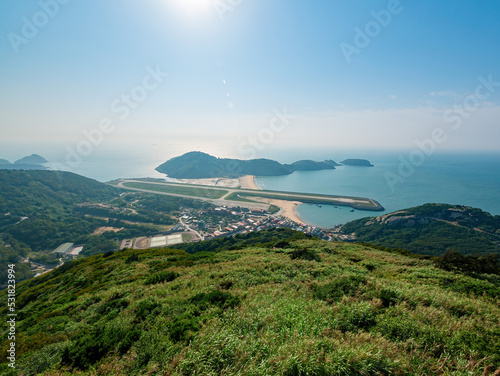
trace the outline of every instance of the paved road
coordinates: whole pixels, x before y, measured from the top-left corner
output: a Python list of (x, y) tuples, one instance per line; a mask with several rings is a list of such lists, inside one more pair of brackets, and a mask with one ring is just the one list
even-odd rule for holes
[[(122, 185), (127, 182), (140, 183), (145, 183), (144, 181), (130, 180), (122, 180), (117, 185), (112, 185), (123, 189), (147, 193), (157, 194), (178, 197), (182, 198), (200, 200), (209, 202), (219, 206), (240, 207), (244, 207), (252, 209), (261, 209), (266, 210), (270, 207), (268, 204), (226, 200), (222, 197), (223, 198), (218, 199), (214, 199), (199, 197), (178, 194), (165, 192), (161, 192), (144, 189), (134, 188), (129, 187)], [(146, 182), (149, 184), (170, 185), (167, 183), (158, 183)], [(206, 187), (212, 189), (211, 185)], [(222, 189), (220, 188), (212, 188), (215, 189)], [(227, 190), (225, 187), (223, 190)], [(225, 197), (231, 193), (228, 193)]]
[[(219, 205), (229, 205), (228, 202), (233, 205), (250, 207), (255, 208), (267, 208), (268, 204), (257, 204), (257, 206), (251, 203), (236, 201), (225, 200), (225, 198), (234, 193), (249, 193), (254, 194), (260, 192), (259, 190), (206, 186), (190, 185), (188, 186), (206, 188), (212, 190), (221, 190), (229, 192), (219, 199), (210, 199), (164, 192), (158, 192), (145, 189), (131, 188), (123, 185), (127, 183), (138, 183), (165, 186), (186, 186), (186, 184), (151, 182), (147, 182), (135, 180), (122, 180), (116, 186), (126, 189), (152, 193), (156, 193), (186, 198), (193, 198), (216, 203)], [(367, 198), (340, 196), (326, 195), (328, 196), (310, 194), (266, 191), (261, 192), (267, 196), (273, 195), (272, 198), (283, 199), (289, 196), (293, 196), (293, 200), (297, 201), (320, 200), (324, 203), (328, 203), (334, 205), (368, 205), (383, 208), (374, 200)]]
[(200, 233), (182, 221), (182, 218), (179, 218), (179, 220), (180, 224), (184, 226), (184, 227), (197, 235), (202, 241), (205, 240), (204, 236)]

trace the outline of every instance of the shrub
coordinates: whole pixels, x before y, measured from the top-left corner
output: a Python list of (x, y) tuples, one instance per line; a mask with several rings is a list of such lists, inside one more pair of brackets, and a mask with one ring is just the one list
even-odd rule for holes
[(120, 355), (124, 355), (130, 348), (133, 344), (139, 340), (141, 333), (139, 330), (135, 329), (131, 331), (128, 331), (123, 339), (119, 344), (117, 349)]
[(241, 300), (237, 297), (227, 292), (222, 292), (217, 290), (209, 293), (201, 293), (196, 295), (189, 299), (189, 302), (193, 304), (202, 310), (207, 309), (211, 306), (216, 306), (223, 309), (229, 308), (233, 308), (239, 304)]
[(273, 247), (276, 248), (282, 249), (284, 248), (288, 248), (290, 245), (291, 244), (287, 241), (279, 241), (275, 243)]
[(456, 271), (464, 273), (477, 273), (500, 274), (500, 254), (474, 255), (469, 255), (465, 256), (457, 251), (449, 250), (441, 257), (437, 257), (435, 260), (435, 264), (440, 268), (449, 271)]
[(384, 307), (388, 307), (396, 304), (403, 300), (401, 294), (397, 291), (390, 288), (384, 288), (380, 291), (379, 295), (379, 299), (380, 298)]
[(135, 254), (130, 255), (126, 260), (127, 265), (128, 264), (130, 263), (139, 261), (139, 259), (138, 255), (134, 253)]
[(150, 315), (152, 314), (154, 310), (158, 307), (160, 307), (160, 304), (154, 301), (150, 300), (142, 300), (137, 306), (135, 310), (135, 314), (136, 316), (134, 320), (135, 323), (143, 321)]
[(367, 303), (363, 303), (359, 304), (355, 304), (348, 306), (342, 306), (340, 311), (338, 317), (336, 317), (336, 327), (343, 332), (354, 332), (360, 329), (367, 330), (376, 324), (376, 320), (371, 305)]
[(358, 276), (347, 276), (328, 283), (323, 285), (317, 285), (313, 286), (313, 296), (318, 299), (328, 301), (338, 301), (345, 295), (349, 296), (353, 296), (358, 289), (360, 284), (366, 284), (366, 278)]
[[(81, 334), (69, 345), (65, 348), (62, 354), (62, 363), (83, 370), (85, 370), (99, 361), (119, 345), (122, 340), (126, 338), (126, 331), (113, 328), (94, 327), (90, 332)], [(130, 337), (126, 340), (130, 342), (131, 338)]]
[(170, 327), (170, 338), (177, 342), (187, 340), (191, 338), (193, 332), (196, 332), (200, 329), (197, 318), (190, 314), (185, 314), (173, 320)]
[(166, 282), (170, 282), (174, 280), (179, 276), (177, 273), (168, 271), (164, 271), (164, 272), (157, 273), (150, 276), (146, 278), (145, 283), (146, 285), (155, 284)]
[(297, 249), (289, 254), (291, 259), (293, 260), (298, 259), (300, 259), (308, 261), (315, 261), (320, 262), (322, 261), (320, 257), (315, 251), (309, 249), (303, 248), (299, 248), (301, 249)]

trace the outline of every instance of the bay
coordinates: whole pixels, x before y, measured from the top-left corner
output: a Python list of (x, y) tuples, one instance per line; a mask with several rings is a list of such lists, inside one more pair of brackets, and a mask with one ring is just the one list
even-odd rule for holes
[(290, 175), (256, 178), (256, 183), (263, 189), (362, 197), (374, 198), (386, 209), (382, 212), (354, 211), (348, 207), (326, 205), (318, 206), (305, 204), (298, 207), (297, 212), (304, 221), (313, 225), (325, 228), (330, 228), (360, 218), (379, 215), (427, 203), (443, 203), (469, 206), (479, 208), (494, 215), (500, 215), (500, 154), (438, 154), (425, 158), (419, 166), (401, 162), (408, 161), (409, 154), (385, 154), (376, 153), (369, 159), (375, 166), (371, 167), (340, 166), (334, 170), (312, 171), (297, 171)]

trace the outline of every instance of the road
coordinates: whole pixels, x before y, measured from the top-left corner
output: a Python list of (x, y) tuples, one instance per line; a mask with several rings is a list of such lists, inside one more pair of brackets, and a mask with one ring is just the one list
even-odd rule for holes
[[(320, 201), (324, 204), (353, 206), (358, 209), (373, 210), (367, 208), (371, 207), (375, 210), (383, 210), (383, 208), (379, 203), (372, 199), (366, 198), (341, 196), (309, 194), (301, 193), (255, 190), (249, 189), (219, 187), (193, 185), (173, 183), (147, 182), (136, 180), (122, 180), (115, 185), (125, 189), (149, 193), (153, 193), (179, 197), (203, 200), (222, 206), (241, 206), (245, 207), (266, 209), (270, 206), (266, 204), (251, 203), (242, 201), (235, 201), (225, 199), (233, 193), (247, 193), (253, 195), (260, 193), (266, 198), (284, 199), (307, 202), (311, 200)], [(218, 199), (214, 199), (164, 192), (158, 192), (152, 190), (128, 187), (124, 184), (129, 183), (136, 183), (163, 186), (188, 186), (196, 188), (202, 187), (211, 190), (219, 190), (228, 191), (225, 195)]]
[[(142, 181), (132, 180), (122, 180), (117, 184), (113, 186), (128, 190), (149, 193), (171, 196), (182, 198), (200, 200), (209, 202), (219, 206), (242, 207), (246, 207), (252, 209), (261, 209), (266, 210), (269, 208), (269, 204), (254, 203), (250, 202), (238, 201), (225, 200), (224, 197), (227, 197), (230, 193), (227, 194), (219, 199), (215, 199), (199, 197), (163, 192), (154, 191), (145, 189), (135, 188), (124, 186), (124, 183), (130, 182), (135, 183), (146, 183)], [(203, 186), (204, 188), (215, 189), (231, 190), (232, 189), (220, 188), (216, 188), (209, 186)], [(160, 183), (146, 182), (148, 184), (171, 185), (168, 183)], [(231, 191), (240, 191), (239, 189), (235, 189)]]
[(196, 234), (202, 241), (205, 240), (204, 236), (200, 233), (182, 221), (182, 218), (179, 218), (179, 220), (180, 224), (186, 228), (188, 230)]

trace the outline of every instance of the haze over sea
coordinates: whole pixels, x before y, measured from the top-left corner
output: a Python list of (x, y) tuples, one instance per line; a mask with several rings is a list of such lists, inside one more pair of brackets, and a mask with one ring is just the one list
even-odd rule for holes
[[(442, 203), (466, 205), (479, 208), (495, 215), (500, 215), (500, 153), (437, 153), (426, 158), (423, 164), (414, 168), (414, 172), (391, 189), (384, 175), (389, 172), (397, 175), (401, 157), (408, 159), (409, 152), (369, 152), (352, 150), (338, 151), (318, 150), (273, 150), (256, 157), (274, 159), (282, 163), (290, 163), (303, 159), (323, 160), (332, 159), (339, 162), (347, 158), (367, 158), (375, 167), (340, 166), (333, 170), (296, 172), (290, 175), (269, 177), (256, 177), (256, 183), (264, 189), (374, 198), (386, 209), (384, 212), (352, 211), (350, 207), (342, 207), (307, 205), (300, 205), (297, 212), (303, 220), (318, 227), (328, 228), (360, 218), (382, 214), (427, 203)], [(166, 175), (154, 171), (155, 167), (169, 159), (195, 149), (192, 145), (174, 146), (150, 145), (146, 147), (129, 145), (120, 147), (109, 147), (97, 150), (70, 171), (104, 182), (119, 178), (136, 178), (147, 177), (162, 178)], [(21, 148), (26, 151), (21, 154), (19, 147), (2, 145), (0, 158), (8, 158), (12, 161), (32, 152), (38, 153), (52, 162), (64, 163), (66, 155), (63, 148), (57, 147), (40, 149), (40, 146), (31, 148)], [(200, 150), (215, 156), (240, 158), (232, 149), (221, 147), (199, 147)]]

